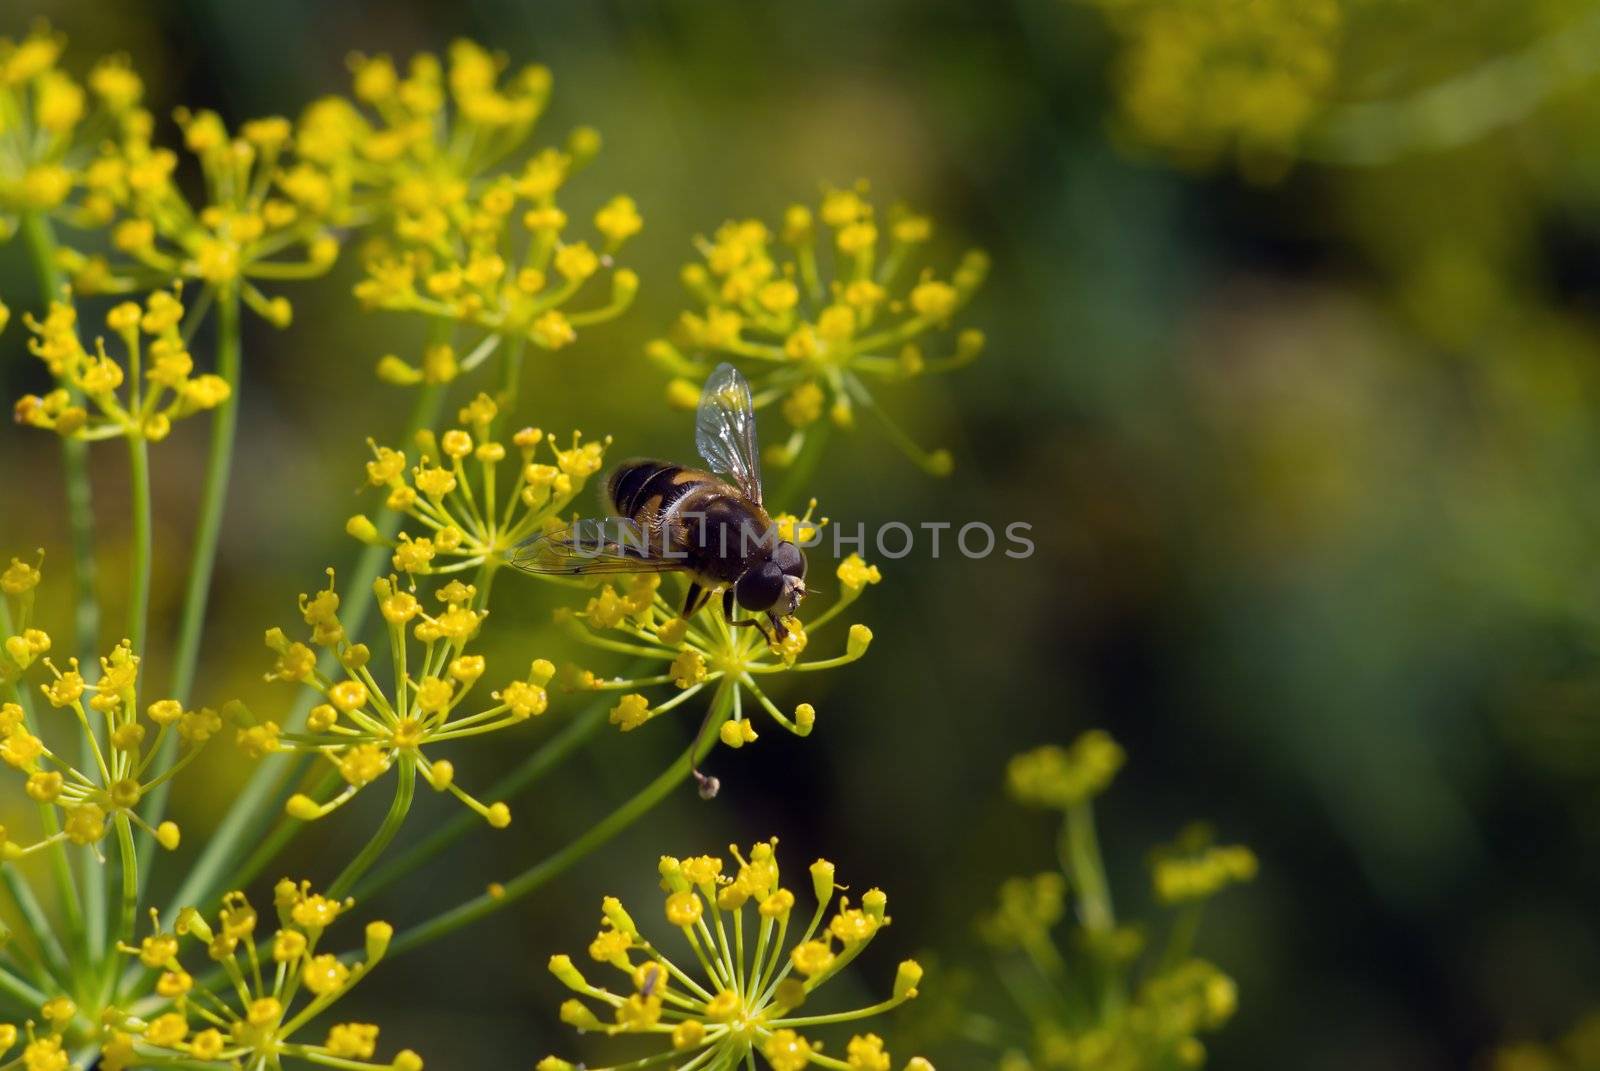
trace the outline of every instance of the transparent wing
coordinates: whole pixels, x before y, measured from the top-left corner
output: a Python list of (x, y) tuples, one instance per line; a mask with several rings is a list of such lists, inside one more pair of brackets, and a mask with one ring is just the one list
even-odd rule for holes
[(582, 519), (561, 529), (530, 538), (516, 545), (507, 562), (519, 570), (533, 574), (579, 576), (585, 575), (671, 572), (685, 567), (684, 559), (666, 556), (666, 549), (658, 532), (640, 527), (630, 520), (613, 517)]
[(699, 452), (714, 472), (731, 480), (742, 493), (758, 505), (762, 505), (762, 495), (755, 413), (750, 388), (742, 373), (725, 361), (715, 368), (705, 383), (697, 415), (696, 444)]

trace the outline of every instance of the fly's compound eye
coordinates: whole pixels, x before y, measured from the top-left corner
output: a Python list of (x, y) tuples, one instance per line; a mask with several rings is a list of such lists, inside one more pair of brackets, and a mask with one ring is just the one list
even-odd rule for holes
[(806, 570), (806, 560), (803, 553), (793, 542), (782, 541), (777, 544), (770, 559), (784, 575), (804, 580)]
[(737, 601), (745, 609), (752, 612), (759, 612), (771, 609), (783, 594), (785, 583), (784, 572), (772, 561), (767, 561), (745, 572), (737, 581), (735, 589)]

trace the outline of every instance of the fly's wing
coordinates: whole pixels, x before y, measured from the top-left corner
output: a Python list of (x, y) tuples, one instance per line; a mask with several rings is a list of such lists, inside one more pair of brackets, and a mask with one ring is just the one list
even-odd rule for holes
[(697, 449), (713, 471), (729, 479), (743, 494), (757, 505), (763, 505), (755, 414), (750, 388), (742, 374), (731, 364), (724, 362), (715, 368), (705, 383), (697, 415), (696, 439)]
[(507, 562), (519, 570), (532, 574), (579, 576), (587, 575), (670, 572), (686, 567), (685, 559), (670, 552), (656, 531), (641, 528), (627, 518), (585, 518), (561, 529), (532, 537), (516, 545)]

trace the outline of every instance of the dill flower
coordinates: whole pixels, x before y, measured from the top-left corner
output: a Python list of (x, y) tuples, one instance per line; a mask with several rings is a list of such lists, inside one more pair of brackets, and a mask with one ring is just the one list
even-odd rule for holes
[(1116, 77), (1122, 117), (1134, 137), (1185, 164), (1207, 167), (1233, 147), (1247, 176), (1264, 180), (1279, 176), (1288, 162), (1300, 135), (1321, 111), (1333, 87), (1343, 18), (1338, 0), (1269, 0), (1262, 2), (1211, 0), (1178, 4), (1122, 0), (1099, 0), (1124, 43)]
[[(1007, 791), (1021, 804), (1064, 812), (1058, 845), (1062, 870), (1009, 879), (1001, 885), (995, 908), (978, 919), (978, 933), (993, 950), (1032, 1043), (1004, 1053), (998, 1065), (1006, 1071), (1041, 1071), (1064, 1068), (1199, 1067), (1206, 1057), (1199, 1035), (1221, 1028), (1238, 1005), (1235, 984), (1221, 969), (1191, 953), (1203, 903), (1228, 885), (1254, 877), (1257, 859), (1244, 846), (1213, 846), (1207, 829), (1193, 825), (1152, 856), (1152, 880), (1158, 903), (1177, 907), (1165, 943), (1154, 956), (1144, 956), (1148, 926), (1119, 925), (1112, 905), (1090, 807), (1092, 798), (1105, 791), (1126, 756), (1107, 733), (1091, 730), (1068, 747), (1046, 746), (1014, 757), (1007, 768)], [(1068, 918), (1073, 919), (1070, 937), (1059, 941), (1055, 933)]]
[[(425, 434), (419, 464), (408, 468), (405, 452), (370, 442), (374, 457), (365, 465), (369, 485), (386, 490), (385, 506), (420, 525), (419, 534), (401, 533), (396, 540), (385, 539), (367, 515), (354, 515), (347, 524), (348, 533), (367, 544), (393, 546), (393, 568), (409, 576), (455, 572), (482, 567), (498, 568), (519, 543), (537, 534), (566, 508), (601, 467), (609, 439), (585, 442), (574, 432), (570, 447), (561, 447), (554, 436), (547, 436), (528, 426), (510, 435), (510, 448), (494, 439), (492, 428), (501, 407), (487, 395), (481, 394), (458, 412), (459, 425), (436, 436)], [(516, 470), (507, 480), (501, 466), (510, 457)], [(539, 460), (541, 448), (548, 450), (548, 460)]]
[[(24, 689), (27, 675), (42, 666), (51, 678), (36, 687), (50, 709), (74, 720), (91, 761), (83, 769), (47, 745), (21, 702), (0, 702), (0, 761), (23, 778), (24, 795), (54, 814), (40, 840), (25, 845), (0, 829), (0, 857), (11, 862), (55, 843), (97, 846), (118, 823), (129, 823), (149, 832), (165, 849), (176, 849), (180, 839), (179, 826), (167, 820), (152, 829), (136, 810), (142, 798), (190, 764), (221, 724), (219, 713), (207, 708), (186, 711), (175, 699), (158, 699), (142, 709), (139, 694), (140, 659), (125, 640), (100, 660), (100, 674), (92, 684), (86, 680), (75, 657), (63, 671), (48, 657), (54, 640), (33, 623), (34, 592), (40, 580), (40, 566), (14, 559), (0, 575), (0, 595), (9, 601), (9, 634), (0, 635), (0, 684)], [(182, 749), (175, 762), (159, 773), (152, 768), (168, 734), (176, 734)]]
[[(505, 56), (491, 53), (468, 39), (453, 41), (444, 60), (429, 51), (413, 55), (403, 75), (390, 56), (354, 53), (348, 58), (352, 74), (351, 97), (329, 96), (312, 103), (296, 122), (295, 145), (298, 155), (325, 170), (349, 202), (343, 208), (361, 222), (375, 222), (400, 239), (426, 242), (448, 231), (450, 211), (481, 190), (480, 184), (524, 148), (548, 102), (553, 81), (548, 68), (528, 64), (507, 76)], [(589, 131), (579, 136), (579, 147), (592, 156), (598, 137)]]
[[(307, 684), (325, 699), (310, 711), (304, 730), (290, 732), (271, 719), (258, 721), (239, 708), (237, 743), (256, 758), (277, 751), (311, 753), (328, 760), (346, 786), (324, 803), (297, 793), (286, 802), (287, 814), (304, 821), (324, 817), (395, 767), (398, 777), (412, 783), (418, 774), (436, 791), (450, 793), (498, 829), (508, 825), (512, 816), (505, 802), (484, 804), (455, 784), (453, 763), (427, 754), (430, 747), (499, 731), (544, 713), (548, 703), (546, 688), (555, 666), (541, 658), (533, 661), (527, 674), (486, 695), (472, 693), (487, 669), (484, 657), (467, 652), (488, 612), (477, 608), (477, 588), (454, 579), (435, 590), (438, 607), (430, 613), (422, 600), (389, 578), (376, 581), (372, 592), (386, 626), (393, 685), (387, 690), (368, 666), (372, 651), (364, 644), (352, 642), (338, 616), (339, 602), (330, 568), (328, 588), (299, 600), (310, 643), (290, 639), (280, 627), (267, 630), (266, 644), (279, 657), (266, 679)], [(330, 677), (318, 672), (315, 646), (335, 652), (339, 669)]]
[(1212, 843), (1212, 831), (1205, 824), (1196, 823), (1183, 830), (1172, 844), (1162, 848), (1153, 855), (1151, 865), (1153, 886), (1158, 899), (1164, 904), (1181, 904), (1199, 902), (1214, 896), (1228, 886), (1253, 880), (1258, 868), (1258, 861), (1250, 848), (1240, 845), (1216, 845)]
[[(763, 679), (830, 669), (853, 662), (865, 654), (874, 635), (865, 624), (850, 624), (841, 654), (805, 660), (810, 635), (834, 622), (868, 587), (881, 581), (880, 570), (854, 553), (838, 565), (839, 594), (832, 604), (811, 619), (784, 618), (786, 634), (775, 642), (760, 629), (731, 626), (714, 607), (686, 619), (679, 616), (683, 599), (662, 593), (660, 574), (638, 575), (619, 586), (605, 582), (580, 610), (564, 609), (556, 616), (580, 642), (600, 650), (636, 656), (656, 665), (635, 676), (602, 678), (584, 669), (574, 674), (577, 688), (624, 693), (610, 713), (610, 721), (626, 733), (712, 689), (716, 725), (709, 726), (728, 747), (738, 748), (759, 738), (743, 699), (747, 693), (774, 721), (797, 736), (809, 735), (815, 724), (816, 710), (810, 702), (798, 703), (792, 717), (779, 709), (759, 682)], [(798, 537), (805, 546), (822, 525), (810, 522), (809, 510), (805, 517), (775, 517), (782, 539)], [(666, 693), (669, 697), (653, 703), (643, 690)], [(818, 600), (807, 599), (804, 606), (813, 607)]]
[[(931, 220), (896, 206), (881, 223), (862, 183), (854, 189), (828, 190), (815, 214), (806, 205), (790, 205), (776, 231), (755, 219), (725, 222), (711, 237), (696, 240), (703, 261), (686, 264), (681, 279), (701, 307), (681, 314), (672, 337), (651, 342), (646, 354), (676, 377), (667, 390), (669, 402), (691, 408), (699, 401), (699, 385), (718, 362), (731, 359), (749, 376), (757, 407), (777, 403), (792, 430), (787, 440), (767, 450), (775, 464), (791, 463), (824, 418), (837, 427), (853, 427), (857, 407), (872, 412), (907, 456), (932, 474), (947, 475), (953, 463), (947, 450), (923, 451), (880, 409), (872, 387), (962, 367), (978, 356), (985, 340), (980, 330), (966, 329), (949, 338), (952, 322), (982, 283), (988, 271), (987, 255), (970, 250), (946, 279), (927, 266), (916, 271), (917, 254), (933, 234)], [(924, 352), (936, 339), (941, 353)]]
[[(818, 859), (808, 870), (816, 906), (799, 938), (788, 944), (797, 896), (781, 884), (775, 839), (754, 845), (747, 856), (730, 846), (737, 870), (727, 875), (722, 857), (662, 858), (659, 865), (667, 921), (681, 932), (692, 956), (682, 967), (649, 941), (619, 901), (608, 896), (602, 904), (602, 928), (589, 947), (589, 957), (622, 973), (627, 982), (617, 990), (589, 982), (568, 955), (553, 955), (548, 967), (561, 982), (580, 995), (561, 1005), (561, 1019), (583, 1032), (650, 1035), (663, 1046), (660, 1054), (615, 1068), (662, 1065), (679, 1069), (754, 1066), (758, 1054), (773, 1071), (798, 1071), (810, 1065), (854, 1071), (886, 1071), (892, 1064), (881, 1039), (870, 1033), (850, 1038), (839, 1058), (825, 1054), (823, 1043), (806, 1035), (810, 1028), (856, 1021), (886, 1012), (915, 997), (924, 971), (914, 960), (900, 963), (889, 998), (854, 1011), (796, 1015), (818, 989), (852, 962), (889, 923), (884, 892), (870, 888), (855, 908), (841, 895), (834, 914), (823, 923), (838, 890), (833, 863)], [(551, 1055), (537, 1065), (538, 1071), (572, 1071), (581, 1066)], [(915, 1058), (906, 1065), (907, 1071), (933, 1071), (925, 1059)]]
[(172, 150), (152, 144), (149, 124), (108, 145), (84, 175), (90, 193), (114, 219), (110, 241), (125, 259), (115, 265), (69, 252), (74, 288), (80, 293), (155, 287), (173, 280), (195, 280), (212, 290), (238, 294), (249, 307), (275, 326), (287, 326), (293, 311), (286, 297), (264, 295), (256, 283), (306, 279), (326, 273), (338, 255), (329, 177), (307, 161), (293, 159), (293, 124), (277, 115), (246, 121), (233, 133), (215, 111), (179, 109), (174, 113), (186, 148), (197, 161), (203, 180), (203, 201), (192, 203), (175, 176), (180, 160)]
[[(617, 266), (612, 257), (643, 224), (633, 199), (617, 195), (594, 215), (591, 237), (573, 238), (558, 197), (570, 177), (599, 152), (600, 136), (588, 127), (572, 131), (564, 149), (547, 148), (517, 163), (550, 99), (550, 70), (534, 64), (506, 75), (507, 59), (467, 40), (456, 40), (444, 61), (429, 52), (415, 55), (403, 77), (389, 56), (352, 56), (353, 99), (333, 97), (315, 103), (300, 120), (296, 141), (303, 155), (322, 163), (350, 193), (353, 214), (372, 223), (379, 235), (367, 251), (365, 277), (354, 289), (363, 306), (442, 319), (483, 334), (466, 356), (458, 359), (453, 349), (435, 346), (415, 365), (389, 354), (378, 363), (379, 378), (399, 385), (445, 382), (476, 367), (504, 343), (554, 350), (570, 345), (579, 329), (614, 318), (628, 307), (638, 288), (637, 274)], [(576, 311), (569, 306), (593, 282), (609, 277), (609, 296)]]
[(180, 331), (185, 311), (175, 292), (157, 290), (142, 306), (130, 301), (116, 305), (105, 321), (122, 345), (124, 360), (120, 363), (109, 355), (104, 339), (96, 337), (92, 352), (81, 341), (74, 306), (53, 301), (43, 321), (25, 315), (24, 322), (33, 335), (28, 348), (47, 365), (58, 386), (42, 397), (30, 394), (20, 398), (13, 409), (18, 423), (51, 430), (64, 437), (93, 440), (121, 437), (160, 441), (169, 434), (173, 421), (227, 403), (232, 391), (226, 380), (214, 374), (194, 374), (194, 362)]
[(149, 125), (149, 115), (138, 107), (143, 91), (142, 82), (123, 57), (104, 58), (91, 68), (83, 83), (58, 65), (67, 41), (42, 23), (23, 39), (0, 38), (0, 239), (10, 236), (23, 213), (45, 213), (84, 227), (105, 222), (103, 203), (73, 197), (84, 192), (94, 156), (101, 142)]
[[(394, 930), (387, 922), (375, 921), (366, 926), (364, 957), (353, 962), (317, 949), (325, 930), (353, 905), (311, 892), (309, 883), (283, 879), (273, 891), (278, 927), (269, 941), (254, 937), (261, 920), (243, 892), (229, 892), (212, 922), (193, 908), (182, 909), (171, 932), (162, 930), (154, 913), (155, 931), (136, 947), (123, 946), (148, 969), (161, 971), (156, 992), (172, 1001), (171, 1010), (150, 1018), (125, 1015), (111, 1021), (100, 1064), (109, 1071), (166, 1064), (277, 1068), (286, 1057), (333, 1068), (383, 1068), (398, 1071), (422, 1071), (422, 1058), (406, 1049), (385, 1063), (373, 1060), (380, 1028), (372, 1023), (343, 1022), (332, 1025), (321, 1043), (295, 1038), (358, 984), (385, 955)], [(204, 945), (208, 959), (221, 968), (226, 984), (211, 985), (185, 968), (180, 957), (186, 939)]]
[(1063, 810), (1103, 792), (1123, 763), (1126, 754), (1105, 731), (1091, 730), (1081, 736), (1069, 747), (1046, 745), (1014, 757), (1007, 766), (1007, 789), (1014, 800), (1028, 806)]

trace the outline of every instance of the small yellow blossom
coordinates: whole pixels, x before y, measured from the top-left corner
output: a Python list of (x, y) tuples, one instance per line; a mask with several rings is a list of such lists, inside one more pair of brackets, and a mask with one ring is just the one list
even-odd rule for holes
[(33, 336), (28, 347), (48, 368), (58, 387), (44, 396), (25, 395), (14, 406), (16, 422), (53, 431), (64, 437), (93, 440), (117, 437), (160, 441), (168, 435), (174, 421), (228, 403), (232, 392), (228, 382), (216, 374), (195, 374), (194, 361), (179, 330), (185, 311), (174, 292), (159, 290), (151, 294), (143, 306), (128, 301), (111, 308), (106, 325), (119, 340), (125, 357), (121, 364), (110, 356), (103, 338), (96, 337), (91, 350), (81, 340), (74, 306), (54, 301), (44, 319), (23, 318)]
[(703, 260), (687, 265), (680, 275), (698, 307), (681, 315), (672, 336), (649, 343), (646, 355), (675, 377), (668, 389), (669, 404), (692, 406), (696, 387), (719, 361), (732, 360), (750, 375), (758, 407), (776, 402), (793, 432), (767, 451), (774, 464), (792, 463), (827, 413), (834, 426), (852, 427), (858, 407), (877, 415), (895, 444), (928, 473), (947, 475), (953, 463), (947, 450), (923, 451), (887, 416), (874, 397), (873, 386), (955, 369), (977, 358), (985, 341), (977, 329), (957, 331), (944, 356), (924, 356), (925, 339), (949, 334), (952, 321), (982, 284), (989, 266), (985, 254), (970, 250), (946, 279), (925, 268), (912, 278), (913, 262), (933, 231), (929, 220), (898, 207), (888, 212), (887, 227), (881, 229), (864, 183), (855, 188), (828, 190), (816, 215), (804, 205), (791, 206), (777, 232), (758, 220), (729, 221), (696, 244)]
[[(667, 1045), (650, 1063), (672, 1061), (671, 1066), (745, 1066), (760, 1058), (773, 1071), (800, 1071), (816, 1060), (824, 1045), (801, 1032), (822, 1022), (841, 1023), (876, 1015), (915, 997), (923, 969), (910, 959), (900, 965), (890, 997), (878, 1004), (817, 1019), (795, 1014), (815, 990), (845, 968), (889, 921), (882, 892), (869, 893), (855, 909), (840, 897), (833, 920), (823, 925), (834, 902), (832, 865), (820, 860), (811, 868), (817, 903), (792, 946), (786, 939), (795, 918), (795, 893), (781, 886), (775, 839), (754, 845), (747, 854), (730, 847), (736, 869), (726, 874), (723, 860), (715, 856), (662, 857), (659, 866), (666, 921), (682, 934), (702, 975), (680, 968), (653, 943), (644, 941), (620, 903), (608, 897), (602, 908), (602, 927), (589, 949), (592, 960), (622, 973), (626, 985), (615, 989), (589, 982), (567, 955), (553, 956), (548, 966), (557, 979), (601, 1010), (597, 1012), (579, 998), (562, 1005), (561, 1019), (581, 1029), (652, 1037)], [(850, 1063), (828, 1062), (827, 1067), (883, 1069), (891, 1066), (881, 1038), (869, 1033), (849, 1038), (844, 1049)], [(537, 1065), (540, 1071), (571, 1071), (576, 1065), (551, 1055)], [(840, 940), (836, 929), (864, 929), (860, 939)], [(871, 919), (870, 927), (837, 922), (858, 915)], [(906, 1071), (931, 1071), (926, 1061), (912, 1060)], [(760, 904), (747, 931), (746, 904)]]
[[(60, 668), (45, 654), (53, 645), (48, 633), (31, 626), (33, 590), (39, 581), (39, 569), (16, 560), (0, 575), (0, 589), (14, 607), (4, 618), (12, 631), (0, 630), (0, 682), (43, 698), (46, 716), (67, 718), (82, 736), (92, 760), (79, 764), (46, 745), (42, 726), (34, 722), (22, 702), (0, 702), (0, 760), (22, 777), (25, 795), (57, 812), (60, 827), (29, 846), (0, 836), (4, 858), (10, 861), (60, 842), (94, 846), (116, 827), (139, 827), (168, 849), (177, 848), (181, 833), (171, 821), (149, 825), (139, 811), (147, 793), (172, 779), (196, 758), (221, 718), (209, 708), (185, 712), (173, 699), (158, 700), (145, 707), (140, 698), (140, 659), (126, 640), (102, 658), (93, 682), (86, 680), (75, 658)], [(153, 760), (172, 735), (180, 749), (174, 762), (162, 766)], [(39, 667), (49, 676), (36, 684), (24, 683), (29, 673), (42, 677)]]
[[(384, 505), (401, 513), (418, 527), (415, 534), (402, 532), (397, 539), (387, 540), (364, 514), (348, 521), (346, 531), (366, 543), (392, 546), (394, 569), (409, 575), (448, 574), (482, 567), (499, 568), (518, 545), (541, 532), (566, 510), (602, 466), (609, 439), (585, 441), (575, 432), (567, 446), (531, 427), (511, 433), (508, 444), (495, 440), (492, 429), (502, 407), (486, 394), (479, 394), (458, 412), (459, 425), (436, 436), (425, 435), (419, 464), (408, 467), (406, 453), (368, 441), (374, 458), (365, 464), (368, 484), (385, 492)], [(508, 463), (515, 467), (508, 480), (504, 468)]]
[(58, 66), (66, 41), (42, 23), (23, 39), (0, 38), (0, 177), (0, 237), (10, 233), (22, 212), (43, 212), (80, 227), (92, 227), (104, 223), (111, 207), (97, 194), (92, 180), (94, 153), (106, 136), (121, 137), (148, 125), (149, 115), (137, 106), (142, 95), (142, 81), (120, 57), (102, 60), (87, 73), (87, 83)]
[(1048, 745), (1014, 757), (1007, 768), (1007, 785), (1012, 796), (1019, 802), (1032, 806), (1064, 809), (1105, 791), (1125, 758), (1122, 749), (1104, 731), (1094, 730), (1084, 734), (1068, 748)]
[[(768, 697), (766, 679), (839, 667), (865, 656), (872, 635), (860, 622), (848, 628), (842, 655), (805, 659), (811, 636), (835, 623), (867, 587), (882, 580), (879, 569), (854, 554), (837, 568), (841, 584), (837, 600), (810, 619), (786, 618), (783, 638), (728, 622), (718, 607), (704, 609), (686, 621), (681, 615), (682, 597), (663, 590), (662, 577), (652, 573), (601, 586), (582, 608), (558, 611), (557, 618), (578, 640), (602, 650), (615, 651), (618, 645), (656, 665), (634, 676), (603, 678), (589, 671), (579, 674), (579, 687), (625, 693), (611, 711), (611, 722), (626, 732), (683, 705), (709, 689), (714, 716), (708, 730), (729, 747), (741, 748), (758, 737), (750, 718), (756, 705), (793, 734), (807, 736), (815, 725), (815, 707), (801, 702), (791, 719)], [(823, 522), (813, 522), (810, 508), (804, 517), (774, 517), (780, 535), (818, 541)], [(658, 701), (648, 695), (652, 688), (671, 692)], [(714, 791), (710, 778), (700, 776), (702, 792)], [(746, 707), (746, 695), (755, 706)]]
[[(164, 970), (164, 978), (182, 978), (174, 1009), (145, 1022), (130, 1017), (123, 1023), (122, 1068), (193, 1061), (241, 1066), (276, 1066), (283, 1056), (331, 1066), (422, 1071), (422, 1060), (407, 1049), (388, 1062), (373, 1062), (379, 1030), (375, 1024), (356, 1022), (334, 1023), (322, 1042), (296, 1039), (308, 1022), (347, 994), (382, 960), (394, 932), (387, 922), (372, 922), (366, 927), (365, 956), (353, 962), (317, 950), (326, 929), (352, 905), (311, 893), (309, 883), (284, 880), (273, 891), (278, 929), (265, 949), (257, 944), (258, 913), (241, 892), (228, 893), (214, 921), (192, 908), (182, 909), (170, 934), (161, 930), (155, 911), (156, 932), (137, 949), (125, 946), (122, 951), (138, 955), (143, 965)], [(185, 937), (205, 948), (207, 960), (221, 965), (225, 978), (214, 986), (197, 980), (180, 963), (181, 942)], [(279, 969), (265, 972), (259, 966), (268, 948)]]
[(301, 614), (313, 644), (333, 651), (339, 668), (332, 678), (318, 673), (312, 645), (291, 640), (281, 628), (268, 630), (265, 643), (278, 657), (268, 679), (310, 684), (327, 700), (310, 711), (304, 730), (289, 731), (273, 720), (257, 720), (239, 704), (233, 708), (239, 746), (255, 757), (276, 750), (314, 754), (332, 764), (345, 787), (326, 802), (296, 793), (285, 805), (289, 815), (307, 821), (326, 816), (393, 769), (401, 779), (421, 778), (436, 791), (450, 793), (498, 829), (509, 825), (511, 815), (505, 803), (483, 803), (455, 784), (453, 764), (433, 753), (435, 746), (499, 731), (544, 713), (548, 703), (546, 687), (556, 671), (553, 663), (535, 658), (525, 675), (474, 699), (475, 686), (486, 671), (486, 660), (465, 650), (476, 639), (486, 615), (475, 587), (454, 579), (434, 590), (435, 610), (392, 578), (377, 580), (371, 592), (387, 628), (397, 682), (385, 688), (367, 667), (370, 650), (351, 641), (339, 616), (340, 602), (329, 570), (329, 586), (316, 594), (300, 596)]
[(1332, 0), (1270, 0), (1245, 6), (1226, 0), (1201, 0), (1180, 4), (1131, 4), (1116, 0), (1097, 0), (1123, 44), (1115, 75), (1122, 121), (1133, 137), (1187, 166), (1208, 166), (1233, 149), (1246, 176), (1260, 180), (1277, 179), (1287, 168), (1300, 135), (1325, 107), (1334, 86), (1343, 26), (1342, 5)]
[(270, 324), (281, 327), (289, 324), (293, 310), (285, 297), (269, 297), (256, 286), (257, 280), (281, 281), (322, 276), (339, 254), (334, 226), (342, 221), (333, 198), (312, 196), (308, 191), (330, 185), (332, 180), (317, 163), (296, 157), (289, 122), (278, 116), (248, 121), (231, 133), (217, 112), (179, 109), (174, 114), (185, 149), (196, 158), (205, 181), (200, 204), (193, 203), (178, 178), (178, 154), (151, 141), (153, 123), (131, 124), (122, 137), (107, 142), (84, 176), (88, 199), (111, 230), (111, 244), (120, 260), (111, 266), (101, 258), (72, 254), (66, 261), (78, 293), (156, 288), (178, 280), (191, 280), (224, 294), (235, 295)]

